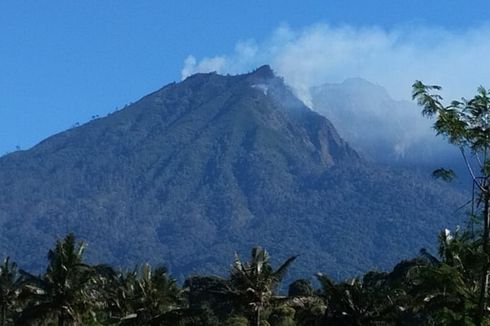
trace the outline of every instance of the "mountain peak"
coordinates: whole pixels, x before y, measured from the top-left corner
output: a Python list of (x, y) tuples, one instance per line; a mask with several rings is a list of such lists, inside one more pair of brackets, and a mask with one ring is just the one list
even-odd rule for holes
[(251, 75), (255, 77), (267, 79), (273, 78), (275, 77), (274, 73), (272, 69), (268, 64), (261, 66), (252, 72)]
[(362, 95), (363, 99), (368, 95), (371, 99), (374, 95), (378, 99), (385, 101), (393, 101), (392, 100), (385, 88), (379, 85), (362, 78), (355, 77), (353, 78), (346, 78), (343, 82), (339, 83), (326, 83), (320, 86), (314, 87), (312, 89), (313, 93), (316, 94), (326, 92), (331, 92), (337, 94), (339, 91), (343, 94), (347, 93), (350, 94), (355, 93), (358, 97)]
[[(372, 167), (361, 160), (353, 149), (340, 138), (332, 124), (325, 118), (307, 108), (273, 72), (269, 66), (262, 66), (250, 74), (224, 77), (215, 73), (194, 75), (181, 82), (169, 85), (110, 115), (53, 136), (32, 149), (0, 157), (0, 256), (10, 256), (22, 265), (37, 270), (42, 268), (44, 260), (39, 259), (51, 245), (54, 236), (74, 231), (98, 250), (86, 253), (92, 261), (127, 267), (143, 261), (166, 264), (177, 275), (200, 272), (221, 273), (218, 266), (227, 264), (231, 252), (245, 250), (251, 243), (261, 243), (281, 255), (304, 251), (303, 262), (308, 268), (330, 272), (352, 273), (374, 266), (385, 266), (420, 244), (415, 240), (432, 238), (432, 230), (452, 216), (454, 197), (438, 183), (427, 186), (423, 181)], [(410, 228), (405, 228), (407, 218), (411, 218)], [(404, 234), (418, 234), (407, 240)], [(396, 250), (386, 253), (388, 245)], [(440, 198), (435, 205), (432, 198)]]

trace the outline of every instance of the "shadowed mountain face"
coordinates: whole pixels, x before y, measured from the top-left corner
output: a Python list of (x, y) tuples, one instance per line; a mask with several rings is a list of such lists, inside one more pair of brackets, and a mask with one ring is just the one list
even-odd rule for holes
[(420, 247), (432, 245), (438, 228), (455, 225), (458, 219), (453, 210), (464, 201), (462, 196), (440, 184), (406, 170), (381, 168), (363, 161), (351, 147), (341, 139), (328, 120), (304, 106), (272, 72), (267, 65), (247, 75), (223, 76), (215, 74), (197, 74), (180, 83), (168, 85), (120, 111), (48, 138), (30, 150), (16, 152), (0, 158), (0, 256), (10, 255), (23, 267), (40, 268), (48, 248), (52, 246), (54, 239), (71, 230), (87, 241), (89, 260), (128, 267), (146, 261), (166, 264), (175, 275), (186, 275), (192, 272), (226, 273), (234, 251), (247, 252), (252, 245), (262, 244), (278, 259), (295, 254), (301, 255), (292, 270), (293, 275), (323, 271), (340, 277), (375, 267), (387, 267), (398, 259), (415, 253)]

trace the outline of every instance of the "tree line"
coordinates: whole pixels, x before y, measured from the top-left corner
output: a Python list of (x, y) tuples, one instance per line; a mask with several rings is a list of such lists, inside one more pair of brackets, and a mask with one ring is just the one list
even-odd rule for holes
[[(422, 114), (436, 119), (434, 129), (459, 148), (475, 186), (475, 194), (471, 219), (481, 222), (475, 228), (459, 228), (454, 231), (444, 230), (438, 236), (439, 251), (435, 256), (423, 248), (417, 257), (399, 262), (391, 272), (371, 271), (361, 276), (342, 281), (336, 281), (321, 273), (316, 274), (319, 286), (315, 288), (308, 279), (299, 279), (289, 284), (287, 294), (278, 293), (278, 288), (288, 268), (298, 258), (293, 255), (276, 268), (272, 267), (267, 251), (260, 247), (253, 248), (249, 260), (242, 260), (237, 254), (227, 277), (199, 275), (190, 277), (180, 286), (164, 267), (145, 264), (128, 271), (119, 271), (109, 265), (90, 265), (83, 260), (84, 244), (71, 234), (57, 241), (53, 249), (48, 252), (48, 264), (44, 273), (36, 275), (20, 269), (6, 257), (0, 268), (0, 325), (261, 325), (281, 326), (292, 325), (379, 325), (490, 325), (490, 312), (488, 306), (488, 295), (490, 263), (490, 161), (487, 156), (490, 145), (490, 100), (487, 90), (481, 87), (474, 98), (443, 104), (439, 86), (426, 85), (418, 81), (413, 85), (413, 96), (423, 108)], [(450, 169), (438, 168), (433, 175), (448, 181), (455, 175)]]
[[(296, 260), (295, 256), (289, 258), (276, 268), (271, 265), (267, 251), (259, 247), (253, 248), (248, 261), (236, 256), (227, 277), (196, 275), (188, 278), (183, 285), (178, 285), (164, 267), (145, 264), (130, 271), (119, 271), (107, 265), (89, 265), (83, 259), (84, 243), (76, 240), (72, 233), (57, 241), (55, 247), (48, 252), (48, 265), (44, 273), (37, 276), (20, 269), (6, 257), (0, 269), (0, 325), (238, 325), (268, 325), (275, 326), (298, 325), (473, 325), (479, 324), (478, 309), (481, 272), (486, 260), (481, 244), (481, 237), (463, 229), (452, 232), (445, 230), (439, 234), (439, 253), (436, 257), (424, 250), (415, 258), (399, 262), (391, 272), (371, 271), (360, 277), (338, 282), (318, 272), (317, 276), (319, 287), (314, 288), (308, 279), (299, 279), (289, 284), (287, 293), (281, 294), (277, 290), (288, 268)], [(490, 318), (486, 310), (481, 320), (482, 325), (490, 324)]]

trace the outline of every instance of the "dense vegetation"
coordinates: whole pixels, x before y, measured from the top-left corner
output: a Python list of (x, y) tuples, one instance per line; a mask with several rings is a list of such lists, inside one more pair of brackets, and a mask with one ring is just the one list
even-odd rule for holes
[[(48, 253), (48, 266), (39, 276), (20, 269), (7, 257), (0, 268), (0, 325), (246, 325), (290, 325), (390, 326), (401, 325), (490, 325), (489, 299), (488, 295), (490, 271), (490, 149), (490, 98), (486, 89), (480, 88), (478, 93), (472, 100), (454, 101), (448, 106), (443, 106), (440, 95), (432, 92), (440, 88), (416, 82), (414, 86), (414, 96), (423, 107), (423, 114), (436, 118), (435, 129), (460, 149), (475, 186), (472, 221), (484, 221), (469, 228), (459, 228), (452, 232), (446, 229), (439, 233), (439, 254), (433, 255), (424, 248), (417, 257), (399, 262), (391, 272), (371, 271), (361, 276), (339, 282), (323, 273), (316, 274), (319, 286), (313, 287), (307, 275), (290, 283), (286, 294), (278, 291), (289, 267), (300, 261), (302, 257), (292, 256), (275, 268), (271, 262), (268, 253), (260, 247), (253, 247), (250, 260), (243, 260), (237, 255), (226, 277), (193, 274), (180, 286), (163, 266), (153, 268), (147, 263), (128, 271), (122, 271), (107, 265), (88, 264), (84, 259), (84, 243), (76, 240), (72, 233), (59, 240)], [(433, 175), (447, 180), (454, 176), (453, 171), (441, 167)], [(354, 153), (340, 141), (339, 146), (350, 159), (356, 158)], [(335, 168), (329, 168), (328, 182), (335, 182)], [(276, 238), (287, 237), (280, 228), (275, 230)], [(364, 211), (369, 208), (369, 202), (361, 201)], [(325, 163), (336, 165), (335, 160)]]
[[(482, 251), (480, 234), (459, 230), (453, 233), (445, 230), (439, 234), (439, 254), (436, 258), (423, 249), (418, 257), (398, 263), (391, 272), (371, 271), (358, 278), (337, 282), (319, 272), (317, 276), (319, 287), (314, 289), (307, 279), (298, 279), (289, 284), (287, 293), (279, 294), (277, 289), (289, 266), (302, 257), (292, 256), (275, 269), (271, 265), (267, 252), (259, 247), (253, 249), (249, 260), (244, 261), (237, 255), (227, 277), (196, 275), (188, 278), (180, 287), (164, 267), (152, 267), (146, 264), (129, 271), (118, 271), (107, 265), (88, 265), (83, 259), (84, 243), (76, 241), (72, 233), (58, 241), (48, 255), (48, 267), (39, 277), (19, 269), (7, 258), (0, 269), (0, 325), (215, 325), (289, 325), (343, 325), (347, 326), (380, 325), (476, 325), (480, 278), (486, 255)], [(481, 324), (490, 324), (490, 318), (486, 312)]]
[[(490, 160), (489, 156), (490, 150), (490, 102), (489, 91), (480, 86), (476, 95), (471, 99), (454, 100), (448, 105), (442, 104), (442, 96), (437, 93), (442, 87), (435, 85), (425, 85), (420, 81), (416, 81), (413, 86), (413, 98), (417, 100), (418, 104), (423, 107), (422, 114), (429, 117), (435, 117), (434, 128), (439, 135), (445, 136), (449, 143), (455, 145), (459, 148), (472, 180), (477, 199), (477, 204), (482, 211), (475, 215), (482, 219), (482, 231), (480, 248), (483, 254), (481, 258), (479, 288), (478, 307), (475, 313), (476, 324), (481, 325), (488, 310), (488, 304), (490, 269)], [(450, 180), (456, 175), (452, 169), (440, 168), (434, 171), (434, 176)]]
[(453, 227), (464, 221), (464, 210), (456, 210), (467, 201), (467, 197), (425, 174), (406, 169), (382, 166), (364, 161), (352, 147), (341, 138), (328, 120), (306, 107), (267, 66), (252, 73), (234, 76), (222, 76), (215, 74), (196, 74), (179, 83), (171, 84), (112, 114), (50, 137), (31, 149), (10, 154), (0, 158), (0, 257), (9, 256), (25, 269), (40, 273), (44, 267), (43, 257), (55, 239), (71, 231), (90, 245), (85, 252), (89, 263), (105, 262), (115, 267), (129, 267), (144, 261), (154, 264), (163, 263), (179, 281), (193, 273), (223, 275), (234, 251), (243, 253), (258, 244), (268, 249), (272, 256), (281, 259), (292, 253), (302, 256), (291, 268), (288, 277), (292, 279), (322, 271), (338, 279), (362, 273), (374, 267), (387, 270), (402, 258), (414, 256), (420, 247), (435, 248), (434, 230)]

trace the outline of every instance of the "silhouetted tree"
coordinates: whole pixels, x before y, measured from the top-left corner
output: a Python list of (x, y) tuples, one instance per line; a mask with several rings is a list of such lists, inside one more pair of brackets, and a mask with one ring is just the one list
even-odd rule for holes
[(275, 291), (278, 285), (284, 276), (288, 268), (296, 258), (295, 256), (289, 258), (275, 270), (269, 263), (269, 255), (262, 247), (256, 247), (252, 249), (250, 262), (242, 262), (237, 254), (230, 275), (230, 291), (237, 300), (247, 309), (250, 325), (260, 325), (262, 311), (273, 303), (275, 296)]
[(33, 321), (46, 320), (50, 318), (56, 318), (59, 326), (75, 322), (80, 323), (83, 316), (97, 300), (97, 291), (90, 287), (95, 275), (94, 268), (84, 263), (82, 258), (85, 246), (83, 242), (76, 242), (74, 234), (70, 233), (63, 240), (58, 240), (54, 249), (49, 250), (48, 257), (49, 263), (45, 274), (39, 277), (24, 272), (26, 280), (23, 288), (24, 294), (28, 297), (29, 303), (22, 312), (18, 321), (20, 325), (29, 323)]
[(18, 303), (18, 297), (17, 292), (20, 287), (20, 279), (17, 272), (17, 268), (16, 264), (10, 261), (9, 257), (4, 259), (3, 263), (0, 267), (0, 326), (6, 325), (6, 322), (11, 319), (14, 309)]

